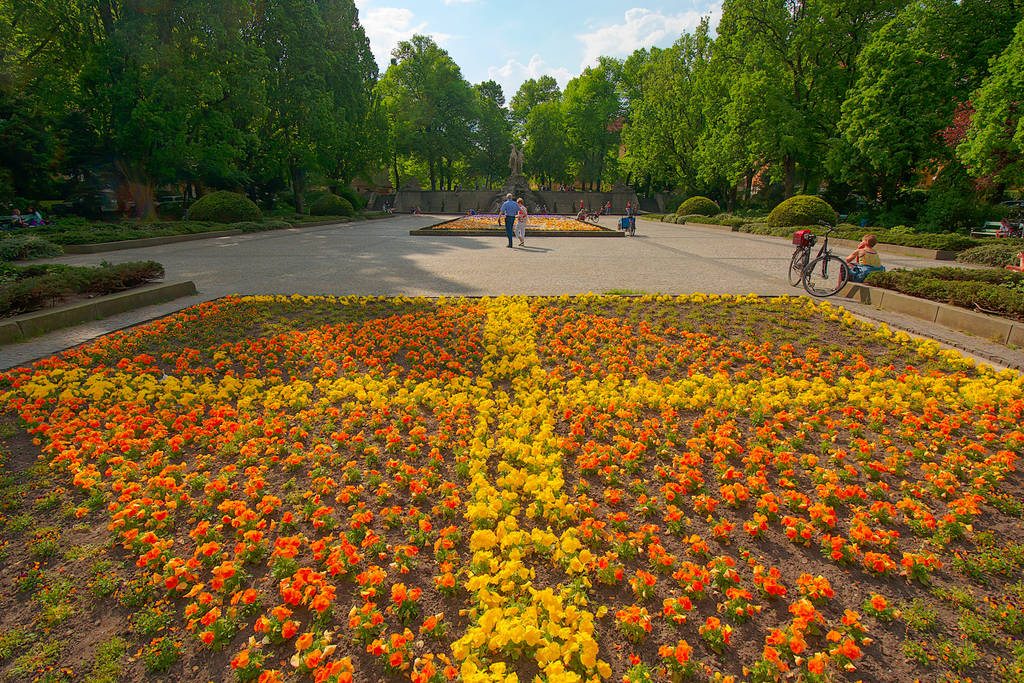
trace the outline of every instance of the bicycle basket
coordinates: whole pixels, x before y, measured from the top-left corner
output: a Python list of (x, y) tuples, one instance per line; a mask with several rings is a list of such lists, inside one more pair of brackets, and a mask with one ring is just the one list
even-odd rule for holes
[(793, 244), (797, 246), (806, 247), (812, 246), (816, 242), (816, 237), (812, 231), (808, 230), (799, 230), (794, 232), (792, 240)]

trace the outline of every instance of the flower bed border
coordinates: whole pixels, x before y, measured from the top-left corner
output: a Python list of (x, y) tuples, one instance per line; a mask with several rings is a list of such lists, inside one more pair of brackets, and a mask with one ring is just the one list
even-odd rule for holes
[(1008, 347), (1013, 346), (1019, 347), (1024, 346), (1024, 323), (968, 310), (960, 307), (908, 295), (888, 289), (850, 282), (838, 297), (857, 301), (880, 309), (904, 314), (962, 332), (993, 341)]
[(59, 329), (107, 317), (153, 304), (162, 303), (178, 298), (197, 294), (197, 289), (193, 280), (147, 285), (81, 302), (12, 317), (0, 322), (0, 345), (18, 342)]
[[(409, 231), (410, 236), (464, 236), (505, 237), (504, 229), (497, 226), (491, 230), (453, 230), (437, 229), (442, 225), (459, 220), (465, 216), (460, 215), (433, 226)], [(531, 229), (528, 225), (525, 234), (529, 237), (625, 237), (625, 232), (614, 230), (595, 224), (591, 224), (599, 230), (577, 231), (559, 231)]]

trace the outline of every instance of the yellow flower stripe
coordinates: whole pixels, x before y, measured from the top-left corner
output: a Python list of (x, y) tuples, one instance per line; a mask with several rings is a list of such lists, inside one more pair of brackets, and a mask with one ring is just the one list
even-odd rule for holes
[[(471, 450), (472, 483), (466, 517), (474, 530), (470, 540), (473, 556), (466, 585), (473, 597), (472, 624), (452, 648), (464, 681), (516, 681), (514, 660), (522, 656), (532, 657), (549, 682), (595, 680), (611, 675), (609, 665), (598, 659), (598, 645), (593, 635), (595, 617), (567, 586), (534, 588), (535, 572), (529, 561), (558, 563), (579, 572), (588, 558), (580, 558), (580, 544), (571, 529), (556, 534), (551, 525), (568, 520), (573, 513), (563, 489), (562, 462), (552, 431), (553, 399), (548, 396), (546, 375), (540, 365), (528, 304), (522, 299), (489, 301), (485, 335), (486, 354), (482, 375), (478, 383), (480, 416)], [(526, 517), (539, 525), (528, 531), (520, 527), (518, 516), (525, 511)], [(487, 476), (493, 465), (496, 477)]]

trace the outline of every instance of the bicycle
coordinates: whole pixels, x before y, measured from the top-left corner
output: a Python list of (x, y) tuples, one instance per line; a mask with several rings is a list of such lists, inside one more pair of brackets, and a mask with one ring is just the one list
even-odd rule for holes
[(846, 262), (829, 249), (829, 236), (836, 227), (826, 223), (820, 223), (827, 228), (821, 245), (815, 257), (811, 260), (811, 250), (818, 238), (809, 230), (801, 230), (794, 233), (793, 242), (797, 247), (791, 258), (788, 275), (790, 284), (796, 286), (802, 283), (805, 290), (811, 295), (817, 297), (827, 297), (836, 294), (849, 282), (850, 271)]

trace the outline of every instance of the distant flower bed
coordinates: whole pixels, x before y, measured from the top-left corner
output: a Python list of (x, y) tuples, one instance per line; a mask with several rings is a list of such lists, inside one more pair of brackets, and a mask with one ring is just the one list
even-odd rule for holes
[[(580, 221), (570, 217), (541, 215), (539, 216), (530, 216), (526, 226), (528, 231), (549, 231), (572, 232), (595, 232), (603, 230), (600, 226)], [(483, 230), (504, 231), (504, 224), (500, 223), (497, 215), (491, 214), (468, 216), (433, 227), (438, 230)]]

